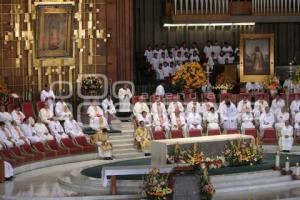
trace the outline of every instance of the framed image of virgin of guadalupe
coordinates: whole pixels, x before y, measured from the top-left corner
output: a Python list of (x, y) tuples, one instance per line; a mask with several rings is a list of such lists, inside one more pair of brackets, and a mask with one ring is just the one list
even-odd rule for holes
[(240, 82), (263, 82), (267, 80), (269, 76), (274, 74), (274, 34), (241, 34), (240, 41)]
[(36, 9), (36, 58), (45, 58), (68, 57), (73, 57), (73, 22), (74, 16), (73, 12), (74, 6), (72, 3), (63, 2), (65, 4), (54, 2), (50, 4), (43, 4), (43, 1), (41, 4), (37, 4)]

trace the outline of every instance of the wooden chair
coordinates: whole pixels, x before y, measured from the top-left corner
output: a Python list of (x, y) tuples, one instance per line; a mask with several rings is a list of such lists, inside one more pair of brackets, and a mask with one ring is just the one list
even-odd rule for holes
[(200, 137), (202, 135), (202, 131), (199, 129), (191, 129), (189, 132), (189, 137)]
[(184, 138), (183, 133), (181, 130), (172, 130), (171, 133), (171, 137), (172, 139), (179, 138)]
[(228, 129), (226, 130), (226, 134), (239, 134), (239, 130), (234, 128), (235, 129)]
[(60, 144), (61, 142), (62, 147), (69, 149), (70, 154), (78, 154), (83, 152), (83, 148), (81, 146), (77, 146), (79, 145), (73, 143), (72, 139), (68, 138), (64, 138), (66, 139), (61, 139)]
[(135, 103), (139, 101), (140, 97), (141, 96), (133, 96), (132, 100), (132, 104), (135, 105)]
[(56, 152), (45, 148), (44, 144), (40, 142), (36, 143), (33, 143), (32, 145), (34, 153), (35, 152), (43, 154), (44, 159), (45, 158), (49, 158), (54, 157), (58, 154)]
[(38, 113), (39, 113), (39, 112), (43, 107), (44, 109), (45, 103), (43, 101), (40, 101), (36, 102), (36, 109)]
[(64, 149), (58, 145), (57, 141), (54, 139), (55, 140), (50, 140), (45, 143), (47, 144), (45, 144), (47, 149), (52, 151), (56, 151), (57, 156), (65, 156), (70, 154), (69, 149)]
[(155, 131), (152, 133), (153, 137), (151, 137), (155, 140), (161, 140), (166, 139), (165, 133), (162, 131)]
[(27, 154), (34, 155), (34, 160), (38, 161), (39, 160), (43, 160), (44, 158), (44, 157), (43, 153), (39, 152), (36, 151), (36, 152), (33, 150), (29, 144), (25, 144), (21, 146), (20, 145), (20, 149), (23, 153)]
[(91, 144), (88, 142), (86, 137), (84, 136), (79, 136), (81, 137), (76, 137), (73, 139), (74, 143), (83, 148), (83, 152), (96, 152), (96, 146)]
[(247, 128), (249, 129), (245, 129), (245, 135), (250, 135), (254, 137), (255, 138), (257, 138), (257, 129), (255, 128)]
[(277, 139), (276, 130), (273, 128), (266, 128), (268, 129), (264, 129), (264, 137), (262, 138), (263, 142), (263, 143), (268, 144), (277, 144)]
[(209, 136), (216, 135), (220, 135), (221, 133), (219, 129), (210, 129), (207, 131), (207, 135)]
[(25, 102), (21, 104), (22, 110), (24, 114), (27, 118), (30, 117), (34, 118), (35, 119), (36, 119), (36, 115), (34, 111), (33, 106), (31, 102)]
[(17, 105), (16, 103), (11, 103), (7, 105), (7, 111), (10, 113), (14, 110)]

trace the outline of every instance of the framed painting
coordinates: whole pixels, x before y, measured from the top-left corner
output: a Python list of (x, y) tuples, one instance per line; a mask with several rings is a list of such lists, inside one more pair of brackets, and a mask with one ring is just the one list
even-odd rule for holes
[(240, 82), (263, 82), (268, 79), (270, 75), (274, 75), (274, 34), (241, 34), (240, 41)]
[(36, 23), (36, 58), (45, 58), (68, 57), (73, 57), (73, 21), (74, 17), (73, 10), (74, 7), (73, 4), (36, 4), (36, 16), (37, 14)]

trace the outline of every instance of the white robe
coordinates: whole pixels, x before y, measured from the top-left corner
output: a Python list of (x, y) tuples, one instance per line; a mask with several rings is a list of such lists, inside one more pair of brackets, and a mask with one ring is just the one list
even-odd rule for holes
[(105, 129), (110, 130), (110, 128), (106, 119), (104, 116), (103, 110), (98, 106), (96, 106), (92, 105), (88, 107), (87, 113), (90, 118), (89, 123), (90, 127), (93, 129), (98, 131), (104, 129), (102, 128), (107, 128)]
[(260, 119), (260, 129), (261, 137), (265, 136), (264, 135), (264, 129), (269, 128), (273, 128), (274, 122), (275, 124), (275, 119), (274, 114), (270, 112), (269, 113), (265, 113), (265, 112), (261, 114)]
[(168, 107), (168, 113), (170, 117), (174, 112), (175, 114), (176, 109), (178, 108), (181, 114), (182, 113), (183, 115), (184, 111), (184, 108), (181, 102), (177, 101), (178, 102), (172, 102), (174, 101), (170, 102), (169, 106)]
[(53, 91), (51, 90), (48, 91), (48, 92), (45, 90), (44, 89), (41, 93), (40, 97), (41, 101), (49, 103), (48, 104), (49, 108), (53, 111), (54, 107), (55, 96)]
[(137, 116), (143, 112), (144, 110), (147, 114), (148, 113), (150, 112), (149, 109), (148, 105), (144, 102), (136, 102), (133, 108), (133, 113), (136, 117)]
[(253, 111), (255, 120), (259, 120), (259, 119), (261, 115), (261, 114), (265, 112), (265, 108), (269, 106), (268, 105), (267, 101), (264, 100), (260, 101), (262, 100), (257, 100), (254, 105), (254, 109)]
[(112, 150), (108, 150), (104, 151), (101, 147), (101, 142), (96, 142), (96, 143), (98, 147), (98, 156), (101, 158), (111, 158), (112, 156)]
[(137, 117), (138, 122), (143, 121), (145, 125), (146, 128), (149, 129), (151, 128), (152, 124), (152, 119), (150, 114), (147, 114), (145, 117), (141, 114), (140, 113)]
[(60, 120), (65, 120), (72, 116), (72, 114), (69, 109), (66, 103), (61, 101), (58, 101), (55, 106), (55, 114), (58, 118)]
[(6, 112), (0, 112), (0, 121), (1, 121), (7, 124), (7, 123), (11, 123), (9, 122), (13, 120), (13, 119), (10, 113)]
[(25, 119), (25, 116), (21, 111), (13, 110), (11, 114), (13, 119), (18, 125), (22, 124), (24, 119)]
[(200, 129), (202, 132), (202, 128), (203, 130), (201, 123), (202, 125), (202, 118), (200, 114), (196, 112), (192, 112), (188, 114), (187, 117), (187, 121), (189, 130), (194, 129)]
[(285, 126), (285, 121), (289, 120), (289, 118), (290, 116), (288, 112), (282, 113), (280, 110), (276, 115), (276, 120), (277, 122), (275, 124), (275, 128), (277, 131), (277, 133), (280, 133), (281, 129)]
[(294, 100), (291, 102), (290, 109), (291, 113), (294, 120), (294, 118), (296, 113), (299, 112), (300, 102), (300, 100)]
[(111, 113), (109, 114), (114, 115), (116, 112), (115, 106), (114, 105), (112, 99), (108, 100), (107, 98), (103, 100), (102, 103), (102, 107), (104, 111), (104, 113)]
[(208, 112), (206, 115), (206, 120), (208, 124), (207, 123), (207, 128), (208, 130), (213, 129), (220, 129), (219, 124), (219, 117), (217, 112), (211, 113), (213, 112)]
[(172, 113), (170, 119), (171, 117), (171, 125), (172, 125), (171, 129), (174, 130), (179, 130), (180, 126), (182, 127), (182, 130), (185, 137), (186, 137), (188, 128), (186, 121), (183, 115), (179, 115), (178, 117), (174, 114), (176, 113)]
[(14, 174), (13, 168), (11, 164), (9, 162), (5, 161), (4, 162), (4, 176), (5, 178), (9, 178), (13, 176)]
[(54, 137), (50, 134), (48, 128), (44, 125), (46, 124), (40, 123), (35, 123), (34, 128), (34, 129), (36, 133), (41, 139), (43, 142), (47, 141), (54, 140)]
[(193, 112), (192, 110), (194, 106), (196, 109), (196, 113), (200, 114), (201, 112), (202, 114), (202, 109), (200, 103), (198, 102), (196, 102), (195, 106), (193, 101), (190, 101), (187, 105), (186, 112), (187, 116), (188, 114)]
[(14, 145), (14, 143), (13, 143), (11, 134), (7, 128), (4, 128), (5, 131), (4, 132), (1, 128), (0, 131), (0, 141), (8, 148), (12, 148)]
[(214, 107), (216, 112), (217, 109), (215, 105), (213, 104), (215, 103), (209, 102), (203, 102), (201, 106), (201, 111), (203, 116), (203, 120), (206, 120), (206, 115), (207, 117), (208, 112), (210, 112), (210, 108)]
[(171, 126), (169, 122), (168, 118), (166, 114), (162, 114), (161, 118), (158, 114), (154, 114), (153, 117), (153, 126), (155, 131), (160, 131), (164, 129), (164, 130), (168, 131), (170, 130), (170, 126)]
[(245, 133), (245, 129), (251, 128), (255, 128), (254, 124), (253, 123), (253, 117), (252, 113), (243, 113), (241, 116), (241, 123), (242, 121), (241, 127), (241, 131), (244, 135)]
[(161, 114), (166, 115), (167, 113), (164, 103), (160, 102), (158, 106), (158, 103), (156, 102), (154, 102), (151, 107), (151, 114), (153, 115), (157, 114)]
[(49, 129), (51, 133), (56, 139), (59, 143), (61, 139), (69, 138), (69, 137), (64, 131), (64, 130), (59, 121), (50, 121), (50, 123), (48, 125)]
[(30, 144), (29, 140), (26, 138), (21, 129), (18, 125), (16, 126), (10, 125), (9, 128), (9, 130), (14, 141), (17, 146), (19, 147), (25, 144), (26, 143)]
[(281, 130), (279, 140), (279, 146), (281, 150), (286, 150), (291, 151), (293, 144), (294, 141), (293, 136), (293, 127), (289, 125), (290, 126), (284, 126)]
[(237, 110), (234, 104), (231, 103), (230, 107), (225, 106), (220, 109), (220, 117), (223, 124), (225, 130), (230, 129), (236, 129), (237, 127), (237, 116), (238, 118)]
[(163, 97), (164, 95), (165, 97), (165, 91), (163, 86), (162, 85), (158, 85), (156, 88), (155, 96), (156, 95), (158, 95)]
[(300, 135), (300, 112), (296, 113), (294, 120), (294, 124), (295, 132), (296, 135)]
[(120, 88), (118, 93), (119, 101), (119, 112), (131, 112), (130, 103), (130, 99), (132, 98), (132, 94), (129, 88), (128, 88), (125, 90), (124, 88)]
[(26, 137), (30, 140), (31, 143), (35, 143), (40, 142), (42, 141), (36, 133), (33, 126), (29, 124), (25, 123), (24, 123), (22, 124), (21, 125), (21, 129)]
[(70, 135), (73, 139), (74, 138), (82, 136), (85, 136), (81, 128), (77, 122), (73, 119), (74, 120), (67, 119), (64, 123), (64, 128), (66, 133)]
[(50, 108), (46, 109), (47, 108), (42, 108), (39, 112), (39, 117), (41, 118), (42, 122), (47, 124), (50, 123), (50, 119), (54, 117), (54, 113), (53, 112)]
[(278, 102), (275, 98), (272, 102), (270, 110), (272, 113), (276, 115), (277, 113), (281, 111), (281, 110), (285, 105), (285, 103), (283, 99), (279, 99)]

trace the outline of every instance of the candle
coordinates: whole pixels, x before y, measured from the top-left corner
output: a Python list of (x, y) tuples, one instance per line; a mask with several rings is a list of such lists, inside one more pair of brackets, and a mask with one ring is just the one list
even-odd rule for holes
[(276, 153), (275, 166), (277, 168), (281, 167), (280, 166), (280, 154), (278, 150)]
[(290, 165), (289, 158), (289, 157), (286, 158), (285, 167), (285, 171), (287, 171), (288, 173)]
[(300, 168), (299, 163), (296, 163), (296, 170), (295, 174), (296, 176), (300, 176)]

